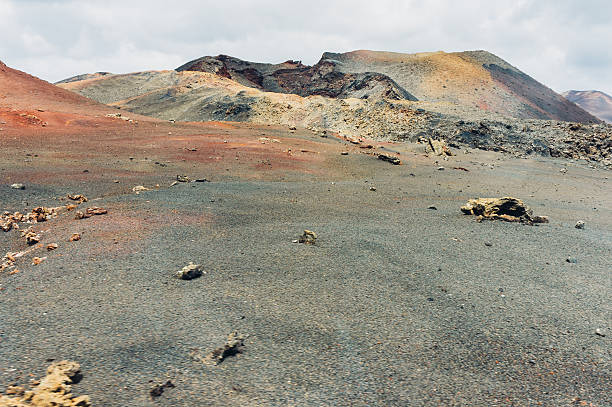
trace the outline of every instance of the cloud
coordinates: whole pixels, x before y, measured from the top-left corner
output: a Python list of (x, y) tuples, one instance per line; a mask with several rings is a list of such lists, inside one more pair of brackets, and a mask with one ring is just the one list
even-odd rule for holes
[(324, 51), (342, 52), (357, 49), (369, 49), (408, 52), (484, 49), (493, 52), (540, 81), (558, 91), (569, 89), (597, 89), (612, 92), (612, 73), (608, 39), (612, 37), (612, 27), (607, 20), (612, 8), (606, 1), (522, 0), (511, 2), (496, 2), (480, 0), (380, 1), (282, 1), (278, 0), (205, 2), (189, 0), (174, 3), (158, 0), (108, 0), (104, 2), (0, 0), (0, 13), (3, 21), (0, 25), (0, 58), (10, 65), (51, 81), (86, 72), (97, 71), (127, 72), (150, 69), (171, 69), (199, 56), (223, 53), (254, 61), (279, 62), (292, 58), (314, 64)]

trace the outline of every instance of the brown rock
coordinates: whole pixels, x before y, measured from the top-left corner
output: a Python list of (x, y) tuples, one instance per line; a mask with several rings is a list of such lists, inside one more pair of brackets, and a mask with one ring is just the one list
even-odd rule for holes
[(25, 389), (14, 387), (9, 390), (7, 389), (6, 395), (0, 395), (0, 407), (25, 407), (36, 406), (40, 407), (44, 406), (67, 407), (86, 407), (91, 405), (90, 401), (88, 396), (76, 396), (71, 393), (72, 390), (71, 385), (80, 379), (80, 367), (78, 363), (67, 361), (66, 360), (52, 364), (47, 370), (47, 375), (41, 379), (38, 385), (26, 392)]
[(299, 243), (310, 244), (312, 244), (311, 245), (316, 243), (317, 235), (315, 232), (308, 230), (304, 230), (304, 232), (301, 237), (300, 235), (299, 242)]
[(428, 142), (429, 146), (434, 154), (438, 156), (451, 156), (453, 155), (449, 148), (444, 140), (435, 140), (429, 137)]
[(532, 211), (522, 200), (511, 197), (504, 197), (502, 198), (485, 198), (471, 199), (460, 209), (464, 214), (477, 216), (479, 221), (487, 219), (496, 220), (501, 220), (511, 222), (519, 222), (528, 224), (541, 223), (548, 223), (548, 218), (544, 216), (533, 216)]
[(77, 194), (73, 195), (68, 193), (67, 198), (71, 200), (76, 201), (80, 204), (80, 203), (87, 202), (88, 200), (85, 196), (81, 194)]
[(78, 233), (73, 233), (69, 239), (70, 242), (75, 241), (77, 241), (81, 239), (81, 235)]

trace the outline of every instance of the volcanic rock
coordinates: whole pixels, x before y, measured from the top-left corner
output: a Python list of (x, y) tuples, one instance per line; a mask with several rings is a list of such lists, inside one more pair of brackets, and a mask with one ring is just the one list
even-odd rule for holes
[(486, 198), (470, 199), (467, 204), (461, 207), (461, 211), (465, 214), (477, 216), (479, 221), (484, 219), (497, 220), (501, 220), (511, 222), (519, 222), (528, 224), (541, 223), (548, 223), (548, 218), (541, 216), (533, 216), (531, 209), (525, 205), (523, 201), (519, 199), (511, 197), (504, 197), (502, 198)]
[(310, 244), (312, 245), (316, 243), (317, 238), (317, 234), (315, 232), (308, 230), (304, 230), (304, 233), (300, 236), (299, 241), (299, 243)]
[(186, 266), (182, 268), (182, 269), (175, 273), (176, 277), (185, 280), (191, 280), (202, 276), (203, 272), (203, 268), (201, 265), (197, 265), (191, 262)]
[(40, 380), (40, 383), (27, 392), (25, 389), (12, 387), (7, 393), (15, 394), (15, 397), (0, 395), (0, 407), (6, 407), (52, 406), (59, 407), (86, 407), (91, 405), (90, 401), (88, 396), (76, 396), (71, 393), (72, 390), (71, 385), (81, 380), (80, 365), (77, 363), (64, 360), (64, 361), (53, 363), (47, 370), (47, 375)]

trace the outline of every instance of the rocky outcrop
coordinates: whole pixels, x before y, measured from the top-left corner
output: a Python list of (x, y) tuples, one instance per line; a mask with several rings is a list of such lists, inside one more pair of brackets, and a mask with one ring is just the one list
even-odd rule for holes
[(245, 86), (256, 88), (268, 92), (295, 94), (302, 96), (318, 95), (335, 98), (363, 98), (406, 100), (413, 100), (417, 99), (387, 76), (376, 72), (346, 73), (337, 70), (333, 61), (323, 60), (313, 66), (307, 66), (298, 61), (288, 61), (278, 64), (253, 63), (224, 55), (220, 55), (216, 57), (206, 56), (190, 62), (176, 69), (178, 71), (195, 71), (212, 73), (225, 78), (231, 79)]

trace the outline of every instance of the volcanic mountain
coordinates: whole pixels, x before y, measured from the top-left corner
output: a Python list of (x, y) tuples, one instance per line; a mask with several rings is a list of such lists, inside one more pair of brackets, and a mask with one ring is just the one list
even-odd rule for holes
[(605, 93), (604, 92), (592, 90), (588, 91), (581, 91), (571, 90), (561, 94), (570, 101), (576, 104), (593, 115), (609, 123), (612, 123), (612, 97)]
[(348, 97), (400, 99), (447, 103), (496, 113), (509, 117), (527, 119), (547, 119), (578, 122), (598, 122), (596, 118), (500, 58), (486, 51), (472, 51), (453, 53), (442, 52), (409, 54), (361, 50), (341, 54), (325, 52), (319, 62), (311, 67), (291, 60), (278, 65), (254, 63), (223, 55), (199, 58), (180, 67), (176, 71), (195, 71), (210, 72), (236, 81), (244, 85), (271, 92), (294, 93), (302, 96), (319, 95), (344, 98)]
[(177, 68), (176, 71), (196, 71), (213, 73), (235, 81), (243, 85), (270, 92), (297, 94), (301, 96), (319, 95), (336, 98), (366, 98), (373, 97), (378, 98), (414, 100), (417, 99), (387, 76), (376, 72), (362, 72), (358, 73), (342, 72), (336, 69), (334, 63), (322, 60), (314, 66), (307, 66), (298, 61), (290, 60), (280, 64), (255, 63), (224, 55), (214, 57), (206, 56), (187, 63)]

